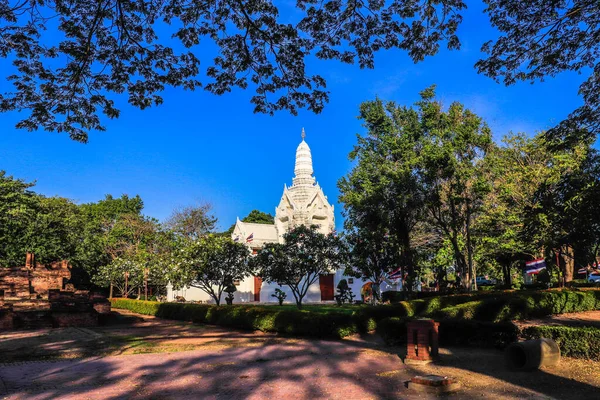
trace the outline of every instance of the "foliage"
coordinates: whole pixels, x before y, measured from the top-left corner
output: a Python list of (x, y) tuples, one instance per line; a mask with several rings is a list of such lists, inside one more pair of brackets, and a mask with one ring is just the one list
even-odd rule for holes
[[(382, 49), (401, 48), (416, 62), (437, 52), (442, 41), (451, 49), (459, 48), (456, 30), (461, 20), (460, 11), (467, 6), (461, 0), (447, 0), (436, 2), (399, 0), (362, 3), (331, 1), (320, 3), (301, 1), (294, 5), (257, 1), (216, 2), (154, 1), (139, 3), (134, 2), (81, 0), (75, 5), (59, 0), (37, 3), (2, 0), (0, 4), (0, 57), (12, 59), (14, 73), (9, 76), (16, 90), (0, 97), (0, 111), (26, 110), (31, 112), (16, 127), (31, 130), (41, 128), (49, 131), (66, 132), (75, 140), (87, 141), (89, 130), (104, 130), (99, 113), (115, 119), (120, 114), (111, 95), (126, 93), (129, 104), (142, 109), (163, 103), (160, 93), (170, 86), (193, 90), (200, 87), (218, 96), (237, 88), (253, 88), (256, 94), (250, 98), (256, 112), (273, 114), (276, 110), (288, 110), (295, 115), (301, 107), (319, 113), (327, 101), (326, 83), (321, 75), (308, 75), (305, 63), (311, 57), (348, 63), (357, 62), (361, 68), (374, 68), (374, 52)], [(214, 55), (207, 56), (206, 79), (199, 79), (201, 61), (194, 50), (213, 47)], [(42, 33), (49, 29), (59, 33), (51, 36)]]
[(358, 162), (347, 177), (343, 177), (338, 183), (340, 191), (340, 200), (344, 206), (346, 236), (351, 248), (348, 274), (363, 277), (376, 283), (381, 282), (391, 272), (400, 267), (406, 272), (411, 280), (416, 277), (414, 261), (414, 247), (411, 236), (413, 229), (423, 210), (423, 198), (415, 172), (418, 167), (419, 154), (416, 150), (421, 137), (418, 127), (418, 118), (415, 112), (398, 106), (392, 102), (385, 104), (379, 99), (360, 104), (360, 117), (368, 131), (364, 136), (357, 136), (357, 144), (349, 156), (349, 160)]
[[(255, 209), (250, 212), (247, 216), (242, 219), (242, 222), (254, 223), (263, 224), (274, 224), (274, 217), (269, 213), (265, 213), (261, 211)], [(222, 235), (230, 237), (233, 232), (235, 228), (235, 224), (232, 224), (228, 230), (223, 232)]]
[(88, 284), (97, 273), (100, 267), (108, 265), (119, 255), (115, 253), (117, 243), (126, 244), (125, 238), (129, 235), (124, 234), (130, 229), (127, 221), (143, 219), (142, 215), (143, 201), (139, 196), (131, 197), (123, 194), (119, 199), (107, 194), (104, 199), (94, 203), (86, 203), (78, 206), (81, 217), (81, 224), (80, 229), (81, 237), (74, 256), (70, 259), (74, 266), (73, 275), (78, 274), (78, 284)]
[(598, 37), (598, 30), (600, 22), (600, 4), (596, 1), (585, 0), (548, 2), (516, 2), (509, 0), (486, 0), (488, 12), (492, 25), (502, 33), (496, 40), (485, 43), (482, 50), (489, 54), (488, 58), (477, 62), (476, 66), (478, 71), (503, 82), (508, 85), (521, 81), (531, 81), (542, 80), (547, 76), (554, 76), (563, 71), (575, 71), (590, 74), (589, 78), (579, 87), (579, 93), (583, 95), (584, 104), (570, 114), (567, 118), (546, 133), (554, 146), (563, 148), (579, 144), (582, 140), (590, 144), (598, 133), (600, 126), (600, 90), (599, 86), (600, 65), (597, 61), (600, 48)]
[(550, 241), (539, 236), (546, 234), (546, 226), (528, 231), (527, 221), (536, 226), (543, 221), (531, 222), (532, 215), (538, 211), (541, 205), (536, 194), (542, 186), (553, 183), (576, 162), (576, 154), (549, 150), (544, 134), (539, 134), (531, 138), (521, 133), (504, 136), (502, 146), (492, 146), (483, 163), (484, 174), (491, 185), (491, 189), (485, 196), (481, 212), (475, 223), (474, 229), (478, 246), (478, 257), (480, 262), (497, 263), (501, 269), (506, 287), (512, 286), (512, 268), (519, 265), (523, 261), (541, 256), (539, 248), (543, 245), (548, 246)]
[(263, 224), (273, 224), (274, 222), (274, 217), (269, 213), (265, 213), (261, 211), (257, 210), (252, 210), (247, 216), (242, 219), (242, 222), (254, 223)]
[[(421, 100), (412, 108), (399, 106), (392, 102), (385, 104), (379, 100), (361, 103), (361, 116), (369, 133), (359, 139), (349, 159), (359, 161), (349, 175), (338, 183), (347, 216), (346, 227), (350, 234), (354, 263), (365, 278), (372, 274), (380, 276), (398, 266), (408, 273), (409, 281), (403, 286), (411, 290), (419, 274), (415, 257), (417, 244), (424, 248), (421, 258), (431, 258), (431, 249), (440, 249), (443, 238), (450, 245), (454, 264), (463, 278), (464, 285), (469, 289), (474, 275), (474, 246), (472, 225), (481, 206), (483, 197), (489, 189), (487, 182), (481, 171), (480, 164), (492, 142), (490, 129), (479, 117), (455, 102), (445, 111), (441, 103), (435, 99), (435, 86), (421, 92)], [(421, 222), (417, 237), (415, 228)]]
[(355, 297), (357, 297), (353, 293), (351, 288), (348, 284), (347, 279), (341, 279), (338, 283), (336, 291), (338, 292), (334, 297), (338, 305), (342, 305), (346, 303), (352, 304)]
[(177, 243), (169, 268), (169, 279), (175, 289), (187, 286), (197, 287), (212, 297), (219, 306), (223, 291), (236, 280), (242, 280), (250, 275), (250, 271), (248, 263), (249, 251), (245, 245), (233, 242), (231, 239), (211, 234), (192, 240), (181, 238)]
[(531, 326), (523, 329), (523, 337), (526, 339), (549, 338), (557, 342), (563, 356), (578, 358), (589, 359), (600, 361), (600, 330), (595, 327), (578, 327), (556, 326)]
[(207, 203), (196, 206), (188, 206), (179, 208), (174, 211), (164, 224), (166, 228), (172, 231), (176, 234), (191, 239), (197, 239), (204, 235), (214, 231), (218, 219), (212, 213), (212, 206)]
[(227, 294), (226, 299), (225, 297), (227, 305), (232, 305), (233, 303), (234, 298), (234, 294), (237, 290), (237, 289), (233, 283), (229, 284), (224, 290)]
[(274, 292), (271, 296), (277, 299), (280, 306), (282, 306), (284, 301), (287, 297), (287, 295), (284, 291), (279, 288), (276, 288)]
[[(439, 320), (439, 341), (442, 346), (451, 346), (490, 347), (503, 348), (513, 342), (517, 341), (519, 333), (518, 327), (511, 322), (495, 323), (479, 321), (448, 319)], [(407, 340), (407, 323), (411, 319), (393, 317), (383, 319), (378, 322), (376, 331), (386, 343), (391, 345), (406, 344)]]
[[(139, 313), (172, 319), (220, 325), (238, 328), (301, 336), (340, 338), (353, 334), (376, 330), (388, 341), (397, 343), (405, 341), (406, 321), (410, 318), (431, 316), (442, 309), (480, 301), (482, 319), (471, 319), (457, 315), (445, 315), (440, 318), (440, 340), (443, 345), (503, 346), (515, 340), (517, 331), (511, 321), (485, 317), (486, 312), (496, 312), (507, 307), (513, 307), (512, 316), (529, 318), (558, 313), (600, 309), (600, 290), (574, 291), (566, 290), (560, 291), (553, 291), (518, 293), (506, 292), (487, 294), (468, 294), (420, 299), (393, 305), (364, 306), (305, 306), (304, 311), (284, 306), (276, 307), (255, 305), (245, 306), (219, 307), (212, 305), (149, 302), (121, 299), (112, 299), (113, 308), (123, 308)], [(512, 313), (505, 312), (506, 317)]]
[(318, 232), (315, 226), (307, 227), (301, 225), (284, 234), (284, 243), (267, 243), (252, 261), (253, 267), (257, 274), (268, 282), (272, 282), (290, 287), (298, 308), (302, 308), (302, 302), (310, 286), (318, 280), (320, 274), (327, 274), (341, 266), (344, 261), (345, 253), (342, 241), (333, 234), (325, 235)]
[(79, 213), (75, 204), (70, 200), (59, 197), (47, 197), (37, 194), (30, 189), (35, 185), (7, 175), (5, 171), (0, 171), (0, 265), (9, 266), (24, 265), (26, 252), (33, 252), (38, 262), (48, 262), (73, 258), (79, 238)]
[(286, 335), (297, 336), (305, 336), (321, 338), (342, 338), (357, 332), (357, 325), (350, 314), (335, 312), (316, 312), (293, 309), (287, 309), (280, 307), (234, 305), (230, 307), (219, 307), (211, 305), (149, 302), (130, 300), (113, 299), (112, 306), (116, 309), (125, 309), (142, 314), (153, 315), (163, 318), (219, 325), (240, 329), (257, 330), (268, 332), (275, 332)]

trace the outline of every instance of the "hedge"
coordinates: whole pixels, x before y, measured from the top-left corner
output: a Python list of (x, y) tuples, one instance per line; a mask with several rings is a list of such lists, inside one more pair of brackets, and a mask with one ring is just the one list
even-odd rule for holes
[[(516, 341), (519, 335), (519, 330), (517, 326), (511, 323), (496, 323), (476, 321), (448, 319), (439, 321), (439, 337), (440, 345), (445, 346), (462, 346), (464, 345), (482, 347), (491, 347), (504, 348), (509, 344)], [(394, 317), (381, 320), (377, 325), (376, 331), (388, 345), (406, 344), (407, 323), (411, 320)]]
[(361, 326), (367, 327), (367, 324), (359, 324), (360, 318), (346, 313), (330, 312), (326, 313), (303, 310), (282, 310), (272, 306), (244, 306), (240, 305), (228, 306), (221, 306), (181, 303), (166, 303), (121, 299), (112, 299), (112, 307), (118, 309), (126, 309), (137, 313), (169, 319), (211, 324), (249, 330), (258, 330), (266, 332), (276, 332), (289, 335), (325, 338), (341, 338), (359, 332)]
[[(495, 322), (536, 318), (557, 314), (596, 310), (600, 309), (600, 291), (596, 290), (552, 290), (533, 292), (519, 292), (499, 293), (476, 297), (467, 298), (456, 296), (439, 297), (419, 306), (421, 310), (416, 310), (416, 315), (432, 317), (438, 319), (462, 319)], [(452, 298), (463, 301), (456, 304), (449, 304)], [(424, 302), (424, 300), (414, 300), (412, 304), (419, 302)], [(432, 301), (436, 299), (440, 299), (436, 304)]]
[[(398, 322), (389, 318), (405, 319), (413, 317), (429, 317), (441, 321), (447, 326), (453, 323), (456, 329), (464, 329), (464, 337), (473, 337), (473, 341), (490, 343), (489, 338), (497, 333), (491, 333), (483, 338), (476, 337), (477, 329), (486, 329), (490, 326), (482, 323), (504, 322), (541, 317), (553, 314), (594, 310), (600, 309), (600, 290), (568, 290), (564, 289), (533, 292), (503, 292), (464, 294), (432, 297), (401, 302), (397, 304), (374, 306), (357, 306), (355, 311), (325, 311), (282, 309), (274, 306), (238, 305), (217, 307), (213, 305), (182, 303), (163, 303), (121, 299), (112, 299), (113, 308), (125, 308), (137, 313), (157, 316), (164, 318), (227, 326), (241, 329), (258, 330), (293, 335), (326, 338), (340, 338), (356, 333), (361, 333), (377, 329), (381, 332), (386, 332), (387, 326)], [(460, 325), (451, 321), (478, 321)], [(504, 324), (507, 334), (512, 335)]]
[(600, 329), (593, 327), (577, 327), (555, 326), (533, 326), (523, 329), (523, 335), (524, 339), (550, 338), (556, 341), (560, 348), (562, 355), (578, 358), (590, 359), (600, 361)]

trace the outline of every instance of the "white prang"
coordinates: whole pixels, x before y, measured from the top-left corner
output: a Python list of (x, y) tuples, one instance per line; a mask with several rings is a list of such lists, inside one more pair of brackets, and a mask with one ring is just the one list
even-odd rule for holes
[[(302, 140), (296, 150), (294, 173), (291, 186), (284, 185), (284, 189), (278, 206), (275, 211), (275, 224), (261, 224), (242, 222), (238, 217), (232, 235), (233, 240), (247, 245), (255, 255), (267, 243), (283, 243), (283, 237), (285, 233), (300, 225), (310, 226), (317, 225), (319, 233), (328, 234), (335, 230), (334, 207), (329, 202), (314, 176), (311, 151), (305, 140), (305, 132), (302, 128)], [(259, 302), (278, 302), (271, 296), (278, 287), (288, 294), (285, 302), (294, 302), (293, 296), (287, 287), (264, 283), (257, 285), (253, 276), (239, 283), (234, 299), (234, 303), (255, 301), (255, 295), (260, 298)], [(181, 295), (188, 300), (199, 300), (212, 302), (209, 296), (194, 287), (175, 292), (169, 289), (168, 295), (169, 301), (177, 295)], [(322, 301), (322, 296), (319, 280), (310, 286), (305, 302), (317, 302)], [(344, 276), (342, 270), (332, 271), (334, 290), (340, 280), (349, 278)], [(363, 283), (361, 279), (354, 279), (354, 283), (350, 285), (356, 295), (360, 299), (360, 289)], [(325, 299), (329, 301), (334, 299)]]

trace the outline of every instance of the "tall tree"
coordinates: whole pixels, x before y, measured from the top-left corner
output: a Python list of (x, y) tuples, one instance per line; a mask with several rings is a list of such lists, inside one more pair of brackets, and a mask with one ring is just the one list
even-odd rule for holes
[[(343, 204), (346, 217), (345, 228), (350, 234), (355, 262), (366, 278), (374, 279), (378, 281), (400, 266), (406, 272), (411, 280), (416, 277), (414, 250), (411, 240), (413, 229), (423, 211), (424, 200), (416, 172), (418, 167), (419, 153), (418, 149), (422, 134), (419, 125), (418, 114), (413, 110), (398, 106), (392, 102), (385, 104), (380, 99), (361, 103), (359, 116), (367, 130), (366, 135), (357, 137), (358, 143), (350, 154), (350, 160), (358, 162), (350, 173), (339, 181), (340, 200)], [(405, 285), (411, 290), (413, 284)]]
[(422, 100), (417, 103), (420, 123), (424, 136), (421, 154), (422, 159), (419, 173), (426, 199), (426, 207), (431, 221), (451, 244), (456, 264), (462, 283), (468, 290), (472, 289), (472, 281), (475, 277), (473, 223), (481, 207), (484, 194), (489, 188), (488, 183), (481, 171), (481, 162), (492, 142), (491, 132), (482, 119), (457, 102), (452, 103), (445, 112), (440, 101), (435, 100), (435, 87), (430, 87), (421, 93)]
[(318, 232), (315, 226), (309, 227), (301, 225), (284, 234), (284, 243), (267, 243), (252, 261), (252, 267), (256, 273), (268, 282), (272, 282), (289, 287), (296, 301), (296, 305), (300, 309), (310, 286), (316, 282), (321, 274), (329, 274), (345, 264), (344, 262), (346, 253), (341, 239), (332, 234), (324, 235)]
[(72, 201), (59, 197), (47, 197), (37, 194), (30, 189), (35, 185), (7, 175), (4, 171), (0, 171), (0, 266), (24, 265), (25, 255), (28, 251), (35, 253), (38, 262), (47, 262), (73, 258), (79, 240), (80, 224), (78, 209)]

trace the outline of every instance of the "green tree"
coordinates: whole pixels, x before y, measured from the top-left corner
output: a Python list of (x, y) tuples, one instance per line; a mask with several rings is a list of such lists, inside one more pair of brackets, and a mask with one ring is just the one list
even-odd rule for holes
[(117, 255), (109, 253), (109, 246), (115, 241), (113, 230), (118, 223), (122, 228), (124, 224), (118, 222), (125, 216), (134, 216), (141, 219), (143, 202), (139, 196), (131, 197), (124, 195), (119, 198), (107, 195), (104, 199), (94, 203), (86, 203), (79, 206), (82, 221), (81, 230), (81, 237), (74, 256), (71, 260), (74, 267), (73, 272), (73, 278), (77, 280), (78, 285), (89, 284), (100, 266), (109, 265)]
[(250, 255), (249, 250), (245, 245), (234, 242), (230, 239), (210, 234), (194, 240), (180, 239), (178, 249), (173, 255), (169, 279), (175, 289), (189, 286), (199, 288), (213, 298), (216, 304), (220, 305), (222, 294), (227, 287), (233, 284), (233, 280), (242, 280), (251, 275), (248, 260)]
[(541, 255), (539, 242), (526, 234), (526, 220), (530, 211), (537, 207), (535, 194), (539, 187), (550, 178), (552, 172), (549, 166), (554, 156), (545, 145), (545, 139), (543, 133), (531, 138), (522, 133), (505, 135), (501, 146), (491, 146), (484, 163), (484, 173), (491, 185), (491, 189), (486, 195), (480, 215), (474, 227), (478, 241), (478, 256), (482, 262), (498, 263), (506, 286), (510, 288), (512, 274), (511, 269), (515, 266), (521, 266), (523, 260), (531, 259)]
[[(343, 204), (346, 218), (345, 227), (352, 250), (353, 264), (363, 276), (377, 282), (399, 266), (407, 273), (411, 281), (417, 276), (412, 239), (413, 230), (423, 211), (424, 200), (416, 172), (419, 164), (419, 154), (418, 149), (422, 134), (419, 126), (418, 115), (414, 110), (398, 106), (392, 102), (385, 104), (379, 99), (362, 103), (360, 107), (360, 117), (368, 131), (364, 136), (358, 136), (356, 145), (349, 157), (351, 161), (356, 161), (356, 165), (348, 175), (339, 180), (340, 200)], [(413, 285), (409, 283), (406, 287), (411, 291)]]
[[(261, 211), (255, 209), (250, 212), (247, 216), (242, 219), (242, 222), (254, 223), (263, 224), (274, 224), (274, 217), (269, 213), (265, 213)], [(236, 224), (232, 224), (228, 230), (223, 232), (222, 235), (230, 237), (234, 230)]]
[(252, 261), (252, 267), (256, 273), (268, 282), (274, 282), (280, 285), (289, 287), (294, 297), (298, 308), (302, 308), (302, 302), (306, 295), (310, 286), (318, 280), (320, 274), (329, 274), (345, 264), (345, 249), (341, 240), (333, 234), (325, 235), (318, 232), (315, 226), (309, 227), (301, 225), (284, 234), (284, 243), (267, 243)]
[(420, 124), (424, 137), (421, 152), (421, 164), (419, 173), (429, 219), (450, 243), (453, 249), (456, 267), (461, 276), (461, 281), (468, 291), (472, 289), (472, 281), (475, 277), (473, 223), (481, 208), (484, 196), (489, 189), (489, 185), (482, 171), (481, 163), (492, 142), (491, 132), (482, 119), (457, 102), (452, 103), (445, 112), (440, 102), (435, 100), (435, 88), (431, 87), (421, 93), (422, 100), (417, 103)]
[(23, 265), (25, 261), (25, 253), (30, 252), (35, 253), (37, 262), (48, 262), (72, 258), (79, 240), (80, 222), (77, 208), (73, 202), (67, 199), (59, 197), (47, 197), (37, 194), (30, 189), (35, 185), (7, 175), (5, 171), (0, 171), (0, 265), (9, 266)]
[(538, 187), (535, 194), (536, 206), (529, 214), (526, 223), (526, 230), (530, 237), (542, 248), (546, 249), (552, 258), (557, 254), (559, 258), (559, 266), (563, 276), (563, 282), (568, 283), (573, 279), (576, 269), (586, 266), (595, 260), (593, 255), (596, 251), (599, 208), (597, 204), (598, 186), (600, 182), (600, 169), (597, 151), (581, 142), (576, 148), (554, 152), (552, 163), (548, 163), (547, 169), (555, 172)]

